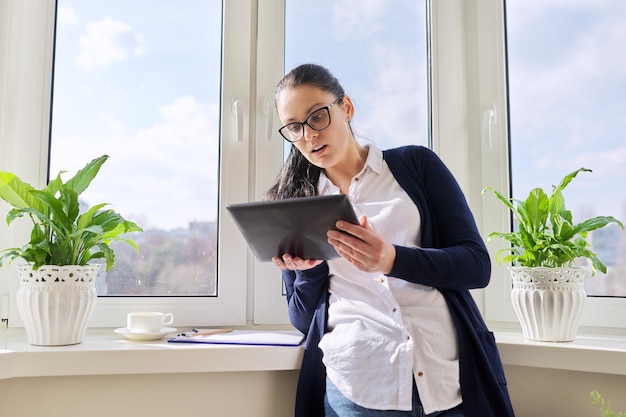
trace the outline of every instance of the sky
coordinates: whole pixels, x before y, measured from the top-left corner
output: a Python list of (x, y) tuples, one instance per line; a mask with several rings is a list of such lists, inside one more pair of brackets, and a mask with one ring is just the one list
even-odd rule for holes
[[(428, 117), (426, 59), (425, 10), (422, 2), (411, 0), (349, 0), (308, 2), (300, 0), (287, 2), (286, 15), (286, 70), (303, 63), (312, 62), (326, 66), (338, 79), (355, 102), (356, 112), (352, 123), (354, 131), (384, 148), (410, 143), (426, 145), (428, 141)], [(307, 18), (302, 18), (305, 9)]]
[(114, 208), (127, 217), (137, 221), (146, 229), (155, 228), (167, 230), (187, 227), (190, 221), (212, 221), (216, 219), (219, 119), (219, 86), (221, 26), (221, 9), (216, 1), (187, 0), (183, 3), (166, 1), (124, 1), (90, 2), (59, 0), (59, 6), (52, 125), (51, 173), (55, 174), (62, 169), (73, 172), (95, 157), (104, 154), (111, 155), (84, 196), (88, 203), (114, 202)]
[[(61, 169), (73, 172), (92, 158), (105, 153), (111, 156), (84, 197), (94, 201), (114, 201), (117, 210), (148, 228), (173, 229), (186, 227), (190, 221), (215, 221), (216, 214), (219, 101), (220, 15), (219, 1), (153, 2), (126, 2), (117, 0), (105, 3), (59, 0), (59, 8), (53, 108), (51, 173), (55, 174)], [(360, 107), (353, 128), (383, 147), (406, 143), (427, 143), (424, 11), (415, 1), (396, 1), (393, 15), (387, 8), (388, 1), (288, 2), (286, 64), (288, 69), (302, 62), (315, 62), (328, 66), (337, 76)], [(304, 9), (308, 19), (300, 18)]]
[(592, 169), (594, 173), (582, 173), (572, 181), (565, 193), (569, 209), (595, 215), (611, 215), (626, 220), (626, 187), (622, 184), (626, 174), (626, 66), (626, 3), (616, 0), (516, 0), (507, 2), (511, 131), (514, 187), (513, 192), (516, 197), (524, 199), (532, 187), (541, 186), (548, 191), (567, 174), (583, 166)]
[[(164, 0), (88, 2), (76, 0), (59, 0), (53, 112), (52, 174), (62, 169), (72, 171), (105, 152), (111, 156), (85, 197), (95, 202), (115, 201), (114, 208), (148, 228), (171, 229), (186, 228), (190, 221), (214, 221), (216, 217), (218, 138), (219, 134), (220, 6), (219, 0), (173, 2)], [(626, 118), (622, 116), (626, 94), (626, 1), (613, 0), (516, 0), (507, 1), (513, 181), (513, 195), (522, 199), (535, 185), (549, 189), (568, 173), (582, 166), (594, 170), (575, 179), (565, 192), (571, 209), (583, 208), (595, 215), (623, 216), (626, 191), (619, 180), (626, 178)], [(286, 70), (306, 61), (324, 64), (338, 77), (357, 105), (354, 130), (383, 148), (409, 143), (427, 144), (427, 96), (424, 4), (413, 0), (302, 0), (286, 2)]]

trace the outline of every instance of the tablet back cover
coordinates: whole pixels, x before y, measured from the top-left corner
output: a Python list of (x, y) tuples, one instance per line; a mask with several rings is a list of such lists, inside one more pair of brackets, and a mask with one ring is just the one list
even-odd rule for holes
[(347, 196), (343, 195), (328, 195), (324, 196), (303, 197), (269, 201), (232, 204), (226, 206), (257, 259), (263, 262), (271, 261), (272, 257), (286, 253), (306, 259), (328, 260), (339, 257), (333, 247), (328, 244), (326, 234), (328, 229), (335, 229), (335, 223), (342, 219), (358, 225), (358, 219)]

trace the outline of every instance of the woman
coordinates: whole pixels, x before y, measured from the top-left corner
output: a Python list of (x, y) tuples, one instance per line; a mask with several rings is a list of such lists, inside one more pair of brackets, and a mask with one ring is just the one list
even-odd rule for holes
[(293, 143), (289, 157), (277, 181), (266, 196), (271, 199), (342, 193), (348, 195), (360, 219), (360, 225), (337, 222), (338, 231), (328, 230), (328, 240), (341, 257), (334, 260), (306, 260), (285, 254), (272, 260), (283, 273), (292, 324), (307, 336), (296, 401), (296, 416), (391, 416), (502, 417), (513, 416), (503, 371), (493, 336), (486, 327), (468, 289), (486, 287), (490, 276), (490, 259), (460, 188), (450, 172), (433, 152), (424, 147), (412, 146), (382, 151), (373, 145), (364, 146), (355, 139), (349, 123), (355, 112), (354, 104), (333, 75), (322, 66), (307, 64), (295, 68), (280, 81), (275, 92), (276, 109), (283, 126), (279, 131), (284, 138)]

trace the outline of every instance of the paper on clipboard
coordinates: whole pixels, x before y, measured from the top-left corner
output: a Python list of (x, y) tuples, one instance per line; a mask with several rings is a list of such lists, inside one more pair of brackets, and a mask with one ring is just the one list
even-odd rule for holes
[[(305, 337), (299, 331), (266, 331), (244, 330), (234, 330), (230, 332), (200, 336), (188, 335), (180, 335), (168, 340), (168, 342), (175, 343), (193, 343), (216, 344), (247, 345), (284, 346), (299, 346)], [(200, 329), (198, 332), (210, 331), (212, 329)]]

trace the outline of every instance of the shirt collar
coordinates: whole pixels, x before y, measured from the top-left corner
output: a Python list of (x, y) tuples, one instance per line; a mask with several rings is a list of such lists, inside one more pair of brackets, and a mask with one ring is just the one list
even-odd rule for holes
[(382, 150), (376, 146), (372, 144), (364, 146), (369, 149), (368, 156), (365, 163), (364, 170), (369, 167), (373, 171), (378, 174), (382, 173), (383, 165), (383, 157)]
[[(372, 144), (367, 144), (363, 145), (368, 149), (368, 154), (362, 171), (357, 174), (357, 176), (361, 176), (369, 169), (377, 174), (381, 174), (383, 167), (383, 154), (381, 149)], [(336, 187), (326, 176), (323, 170), (320, 175), (318, 186), (318, 193), (321, 195), (328, 194), (331, 189)]]

